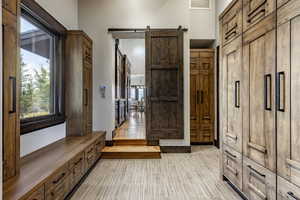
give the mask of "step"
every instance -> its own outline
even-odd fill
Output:
[[[110,147],[105,147],[102,151],[102,158],[105,159],[157,159],[161,158],[161,151],[159,146],[112,146]]]
[[[132,139],[120,138],[117,138],[113,139],[114,146],[147,146],[147,141],[144,139]]]

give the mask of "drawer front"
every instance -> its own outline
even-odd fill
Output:
[[[227,44],[237,37],[242,33],[242,1],[240,0],[238,0],[232,7],[224,16],[222,20],[222,33],[223,45],[225,45]]]
[[[223,148],[223,166],[224,176],[233,184],[241,190],[242,190],[242,155],[239,153],[235,151],[226,145],[224,143]]]
[[[96,159],[95,149],[95,145],[96,144],[92,145],[85,150],[85,169],[86,171],[91,168],[91,167],[94,163]]]
[[[257,23],[276,10],[276,0],[244,0],[243,10],[244,16],[243,18],[244,20],[243,26],[244,24],[243,30],[245,31],[253,25]]]
[[[45,190],[46,196],[46,200],[57,200],[64,199],[69,192],[70,190],[70,180],[69,173],[67,165],[65,165],[62,169],[58,170],[46,183],[45,186],[46,192]]]
[[[98,159],[100,157],[102,153],[102,149],[104,148],[105,144],[105,139],[106,138],[102,137],[100,138],[96,141],[95,148],[96,158]]]
[[[243,190],[245,194],[248,198],[250,200],[276,200],[276,174],[267,169],[257,164],[245,156],[243,159]]]
[[[44,200],[45,198],[45,187],[44,185],[41,187],[27,198],[25,199],[28,200]]]
[[[278,185],[277,196],[277,200],[300,200],[300,188],[284,179],[281,177],[277,176]]]
[[[85,163],[84,152],[82,152],[70,161],[70,170],[71,174],[70,175],[70,180],[71,188],[72,188],[78,183],[85,173]]]

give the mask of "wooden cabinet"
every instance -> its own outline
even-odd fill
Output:
[[[239,188],[241,191],[243,187],[242,183],[243,179],[242,178],[243,174],[242,167],[242,154],[234,150],[226,145],[224,145],[223,148],[223,166],[224,176],[228,179],[229,179],[231,183],[232,183],[238,188]]]
[[[222,87],[223,98],[222,96],[223,102],[222,110],[223,114],[223,125],[222,129],[223,135],[223,142],[237,151],[242,153],[242,134],[243,130],[242,117],[242,112],[241,99],[242,93],[241,88],[243,84],[242,77],[242,38],[240,37],[235,40],[223,48],[222,69],[222,81],[223,89]]]
[[[85,150],[85,165],[86,171],[92,167],[96,159],[96,153],[95,144],[94,144],[90,146]]]
[[[17,17],[5,9],[2,9],[3,13],[3,56],[3,123],[3,145],[4,149],[3,156],[3,168],[4,172],[3,175],[5,180],[15,176],[18,172],[19,148],[20,129],[19,110],[19,82],[18,51],[19,53],[18,44],[19,46],[18,37],[18,26]]]
[[[300,34],[300,2],[296,0],[293,0],[281,7],[278,11],[277,43],[277,91],[278,102],[277,109],[277,148],[278,152],[277,165],[278,174],[282,177],[286,179],[300,187],[300,136],[299,132],[300,126],[300,106],[299,102],[300,94],[300,78],[299,80],[300,72],[299,64]]]
[[[243,25],[242,18],[242,0],[234,0],[229,6],[225,12],[225,13],[222,19],[222,31],[221,36],[222,34],[223,45],[225,45],[227,44],[239,36],[242,32],[242,23]]]
[[[6,11],[7,11],[14,15],[17,15],[19,6],[19,0],[2,0],[2,8],[6,9]]]
[[[24,199],[29,200],[44,200],[45,198],[45,189],[44,185],[38,189],[32,194],[28,197]]]
[[[191,58],[190,81],[190,85],[191,91],[190,95],[191,117],[191,143],[212,143],[214,140],[214,51],[211,49],[195,49],[191,51]]]
[[[66,42],[66,81],[65,79],[66,87],[66,103],[67,125],[67,134],[77,136],[89,134],[92,132],[92,128],[93,120],[92,116],[93,92],[93,82],[92,41],[84,32],[80,31],[68,31]]]
[[[279,176],[277,176],[277,182],[278,186],[277,195],[277,200],[299,200],[300,198],[300,187],[298,187],[295,185],[287,181],[283,178]]]
[[[243,137],[244,150],[243,154],[254,161],[274,172],[276,169],[276,141],[275,118],[276,107],[275,100],[275,95],[276,48],[275,15],[269,15],[269,16],[256,25],[254,26],[244,33],[243,50],[243,86],[244,94],[242,99],[243,107],[243,129],[244,139]]]
[[[273,172],[254,162],[246,157],[244,157],[243,162],[243,191],[246,195],[249,200],[276,200],[276,174]]]
[[[274,12],[276,8],[276,0],[244,0],[243,3],[243,26],[243,31],[245,31],[252,26],[257,23],[264,19],[266,17]]]
[[[69,162],[70,178],[70,189],[71,189],[78,183],[85,173],[85,161],[84,152],[82,152],[75,157]]]

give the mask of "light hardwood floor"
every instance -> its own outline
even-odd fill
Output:
[[[162,159],[146,160],[101,160],[87,178],[74,195],[71,200],[240,200],[241,198],[225,183],[219,179],[219,170],[218,151],[215,147],[209,146],[197,146],[192,147],[193,153],[189,154],[162,154]]]

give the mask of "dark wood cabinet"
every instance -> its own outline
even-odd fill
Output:
[[[214,50],[210,49],[193,49],[191,51],[190,88],[190,102],[191,110],[190,114],[191,124],[191,143],[212,143],[214,140]]]
[[[92,128],[93,120],[92,116],[93,92],[93,80],[92,41],[84,32],[80,31],[68,31],[66,41],[66,72],[65,70],[66,77],[65,81],[66,87],[66,104],[67,126],[67,134],[77,136],[89,134],[92,132]]]
[[[3,169],[4,171],[3,175],[5,180],[15,176],[18,172],[19,149],[20,131],[19,106],[19,82],[18,51],[19,53],[18,44],[19,46],[18,37],[18,32],[19,30],[18,25],[18,21],[17,17],[7,10],[2,8],[3,14],[3,19],[2,23],[3,31],[3,145],[4,149],[3,156]]]

